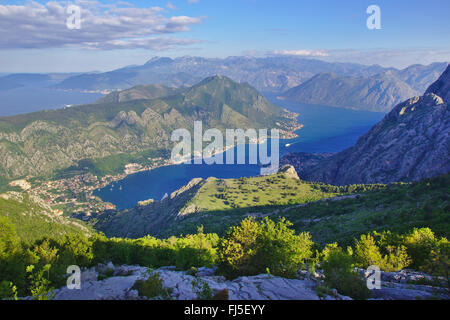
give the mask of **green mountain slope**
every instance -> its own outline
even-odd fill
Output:
[[[371,231],[388,231],[400,233],[404,233],[416,228],[428,227],[441,236],[450,237],[450,199],[447,188],[450,184],[450,176],[449,174],[413,183],[392,184],[372,192],[362,193],[358,196],[338,201],[331,201],[312,203],[305,206],[285,210],[281,213],[274,214],[271,218],[285,217],[293,223],[297,231],[310,231],[314,240],[322,244],[337,241],[342,244],[349,244],[353,239],[361,234]]]
[[[292,166],[286,166],[275,175],[237,179],[222,179],[210,178],[206,180],[200,179],[194,179],[187,185],[173,193],[168,197],[162,200],[122,211],[99,215],[97,220],[93,220],[95,227],[110,236],[116,236],[136,238],[149,234],[160,236],[167,236],[189,232],[195,232],[198,225],[196,221],[199,217],[205,217],[212,222],[207,224],[208,228],[219,228],[238,222],[245,217],[256,212],[263,212],[290,204],[299,204],[337,196],[345,193],[341,189],[332,187],[319,188],[317,184],[311,184],[300,180]]]
[[[147,99],[155,99],[177,94],[183,92],[183,89],[182,89],[155,84],[154,85],[139,85],[126,90],[120,91],[115,91],[98,100],[97,103],[109,103],[122,102],[134,100]]]
[[[13,192],[0,194],[0,219],[7,219],[14,227],[21,241],[29,243],[47,236],[56,239],[62,238],[65,234],[79,234],[88,235],[93,233],[92,229],[88,227],[81,221],[64,217],[54,212],[45,202],[38,198],[29,196],[25,194]]]
[[[78,165],[80,160],[89,159],[106,159],[114,164],[120,157],[120,163],[132,159],[145,159],[156,152],[162,155],[172,148],[170,136],[173,130],[181,128],[192,130],[194,121],[201,120],[205,130],[212,127],[222,130],[226,128],[282,128],[288,130],[296,125],[295,121],[286,118],[286,112],[269,102],[253,88],[248,85],[238,84],[227,78],[217,76],[206,79],[185,92],[158,99],[102,103],[0,118],[0,178],[11,179],[28,175],[37,176],[53,174],[57,170],[61,170]],[[116,170],[122,171],[123,167],[111,165]]]
[[[424,180],[420,182],[385,185],[358,185],[339,187],[306,182],[282,172],[276,175],[263,177],[225,180],[210,179],[193,181],[188,185],[161,202],[155,202],[118,212],[105,214],[92,221],[96,228],[111,236],[138,238],[148,234],[160,237],[167,237],[195,233],[199,226],[204,226],[206,232],[215,232],[222,234],[231,226],[239,224],[245,217],[252,216],[258,219],[266,217],[277,220],[284,217],[294,223],[294,228],[298,231],[309,231],[316,242],[323,244],[337,241],[342,244],[348,244],[361,234],[373,231],[407,232],[416,227],[429,227],[439,235],[449,237],[449,203],[448,186],[450,182],[450,175],[446,175]]]

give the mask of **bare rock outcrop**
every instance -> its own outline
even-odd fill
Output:
[[[338,185],[369,183],[388,183],[398,181],[415,181],[447,173],[450,171],[449,151],[450,147],[450,106],[449,101],[450,75],[450,65],[442,76],[432,85],[423,96],[412,98],[399,104],[366,134],[361,137],[353,147],[314,163],[310,166],[304,166],[297,168],[301,178],[306,180],[317,181]],[[290,154],[291,163],[296,164],[292,159],[296,157]]]

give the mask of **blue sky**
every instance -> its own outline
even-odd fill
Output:
[[[126,65],[143,63],[154,55],[175,57],[186,55],[210,57],[223,57],[235,55],[249,55],[264,56],[276,54],[293,54],[333,61],[348,61],[369,64],[377,63],[386,66],[404,67],[414,63],[428,64],[434,61],[450,61],[450,0],[415,1],[411,0],[317,0],[313,1],[289,0],[176,0],[167,1],[149,0],[120,1],[94,0],[78,0],[74,2],[83,9],[81,30],[68,30],[65,26],[66,13],[65,8],[72,2],[60,1],[14,1],[2,0],[0,6],[0,39],[0,72],[50,72],[109,70]],[[368,5],[377,4],[381,10],[381,30],[369,30],[366,25]]]

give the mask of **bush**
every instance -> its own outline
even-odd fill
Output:
[[[367,287],[366,281],[358,274],[353,271],[353,257],[348,253],[346,253],[336,244],[327,245],[322,253],[322,261],[321,265],[323,269],[325,277],[325,283],[327,287],[336,289],[340,294],[351,297],[351,298],[360,300],[367,299],[371,296],[371,292]]]
[[[210,267],[216,262],[217,256],[216,247],[218,240],[218,236],[215,234],[205,234],[203,231],[203,227],[199,227],[196,235],[189,235],[183,238],[178,238],[175,243],[176,252],[176,260],[175,265],[179,268],[185,270],[194,267],[204,267],[202,266]]]
[[[422,228],[420,229],[414,229],[412,232],[405,236],[404,242],[408,253],[411,257],[413,261],[411,267],[415,269],[423,269],[427,265],[431,258],[431,252],[437,247],[438,241],[435,236],[431,229],[427,228]]]
[[[243,275],[254,275],[264,273],[269,269],[272,274],[287,277],[291,277],[295,276],[298,268],[304,265],[305,260],[311,257],[313,243],[308,233],[303,233],[299,235],[295,235],[295,231],[289,228],[293,224],[283,219],[276,223],[266,217],[261,223],[252,218],[248,218],[242,221],[240,225],[233,227],[221,241],[218,248],[219,258],[219,272],[222,272],[226,277],[232,278]]]
[[[1,281],[0,284],[0,299],[17,299],[17,287],[12,284],[14,283],[7,281]]]
[[[379,250],[372,235],[368,234],[369,235],[361,235],[360,240],[357,241],[355,246],[354,257],[357,265],[363,268],[367,268],[368,266],[375,265],[379,266],[381,269],[381,264],[383,264],[383,259]]]
[[[133,289],[138,291],[139,296],[143,296],[149,298],[157,298],[155,297],[167,298],[171,296],[169,290],[165,289],[162,284],[163,282],[161,278],[159,273],[155,273],[146,280],[137,280],[134,284],[132,288]]]
[[[445,238],[440,240],[430,254],[430,258],[426,264],[425,263],[424,269],[429,272],[434,276],[435,276],[438,283],[441,282],[438,278],[443,278],[446,283],[448,289],[450,292],[450,259],[449,261],[450,253],[450,242]]]
[[[381,247],[377,244],[373,235],[370,234],[366,235],[361,235],[360,239],[356,243],[354,257],[357,266],[364,268],[374,265],[378,266],[382,270],[388,272],[397,271],[401,270],[410,265],[411,261],[407,253],[406,247],[402,245],[395,246],[386,244],[386,247]],[[375,233],[376,237],[381,235]]]

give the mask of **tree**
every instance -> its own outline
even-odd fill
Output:
[[[312,247],[313,243],[308,233],[303,233],[296,235],[294,230],[289,228],[293,224],[283,219],[275,222],[267,218],[258,223],[254,218],[247,218],[241,222],[240,226],[233,227],[221,241],[218,248],[220,269],[225,275],[231,278],[242,275],[253,275],[267,272],[268,269],[274,275],[290,277],[294,276],[299,268],[304,265],[305,260],[312,256]]]
[[[324,281],[327,287],[336,289],[340,294],[351,297],[355,299],[368,299],[371,295],[370,290],[368,289],[365,281],[358,273],[354,272],[353,259],[351,254],[342,250],[337,243],[326,245],[320,257],[322,258],[321,266],[324,272],[325,277]]]

